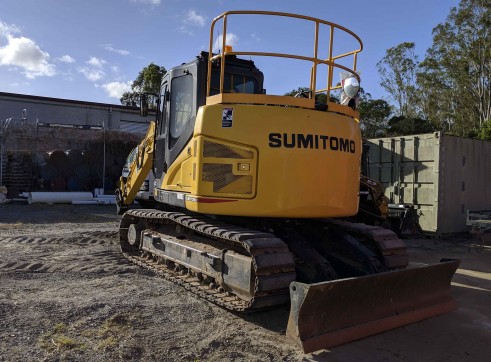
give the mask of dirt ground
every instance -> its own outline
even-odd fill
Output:
[[[230,313],[153,274],[127,262],[119,253],[117,239],[118,220],[113,206],[0,204],[0,361],[69,361],[73,360],[96,361],[128,360],[159,361],[437,361],[488,361],[491,353],[491,247],[477,248],[470,239],[435,240],[423,239],[407,241],[412,261],[435,264],[441,257],[460,258],[463,262],[452,282],[452,292],[459,305],[457,311],[327,350],[305,355],[289,344],[284,334],[288,317],[288,308],[284,307],[245,316]]]

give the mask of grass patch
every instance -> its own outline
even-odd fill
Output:
[[[67,327],[64,323],[58,323],[54,326],[53,331],[55,333],[61,333],[66,331]]]
[[[58,349],[70,350],[79,348],[83,346],[84,346],[84,344],[72,338],[68,337],[64,335],[59,335],[52,338],[52,342],[54,346]]]
[[[97,328],[84,329],[80,331],[80,335],[85,339],[87,344],[89,344],[92,349],[105,352],[117,349],[120,345],[125,344],[130,335],[132,324],[137,318],[137,317],[128,313],[124,313],[120,314],[117,314],[110,317],[103,321],[101,325]]]
[[[85,349],[85,344],[81,342],[76,339],[66,335],[67,330],[67,326],[63,323],[57,323],[52,330],[48,332],[43,334],[39,337],[38,342],[41,348],[49,352],[53,352],[67,350]]]
[[[113,336],[108,336],[100,341],[97,345],[96,348],[98,350],[104,350],[104,351],[113,349],[119,345],[119,341],[117,337]]]
[[[96,333],[97,336],[100,340],[96,348],[104,350],[112,349],[116,347],[128,336],[130,329],[131,323],[134,317],[126,314],[119,314],[106,319]]]
[[[44,350],[50,353],[61,353],[61,355],[69,351],[84,351],[88,350],[104,352],[112,352],[123,346],[127,345],[129,340],[131,340],[131,331],[132,325],[138,317],[127,312],[111,316],[103,321],[98,327],[90,328],[76,323],[69,326],[63,323],[57,323],[47,332],[41,335],[38,339],[38,345]]]
[[[10,223],[4,224],[5,226],[5,228],[20,228],[26,225],[20,221],[18,221],[14,223]]]

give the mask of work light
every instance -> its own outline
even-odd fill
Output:
[[[359,81],[354,76],[344,79],[343,84],[343,90],[347,97],[354,98],[357,94],[359,92],[360,86]]]

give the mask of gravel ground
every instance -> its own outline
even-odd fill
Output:
[[[457,311],[334,348],[305,355],[292,346],[284,335],[288,317],[288,308],[284,307],[245,316],[232,313],[200,299],[170,282],[127,262],[119,253],[117,239],[118,218],[113,206],[93,206],[0,204],[0,361],[102,361],[125,360],[160,361],[228,361],[233,360],[256,361],[488,361],[491,350],[491,247],[477,248],[471,240],[459,239],[445,241],[424,239],[407,240],[412,260],[423,263],[435,263],[442,257],[461,258],[463,263],[454,278],[452,292],[460,306]]]

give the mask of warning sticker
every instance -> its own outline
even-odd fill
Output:
[[[224,108],[222,111],[222,128],[228,128],[232,127],[233,119],[233,108]]]

